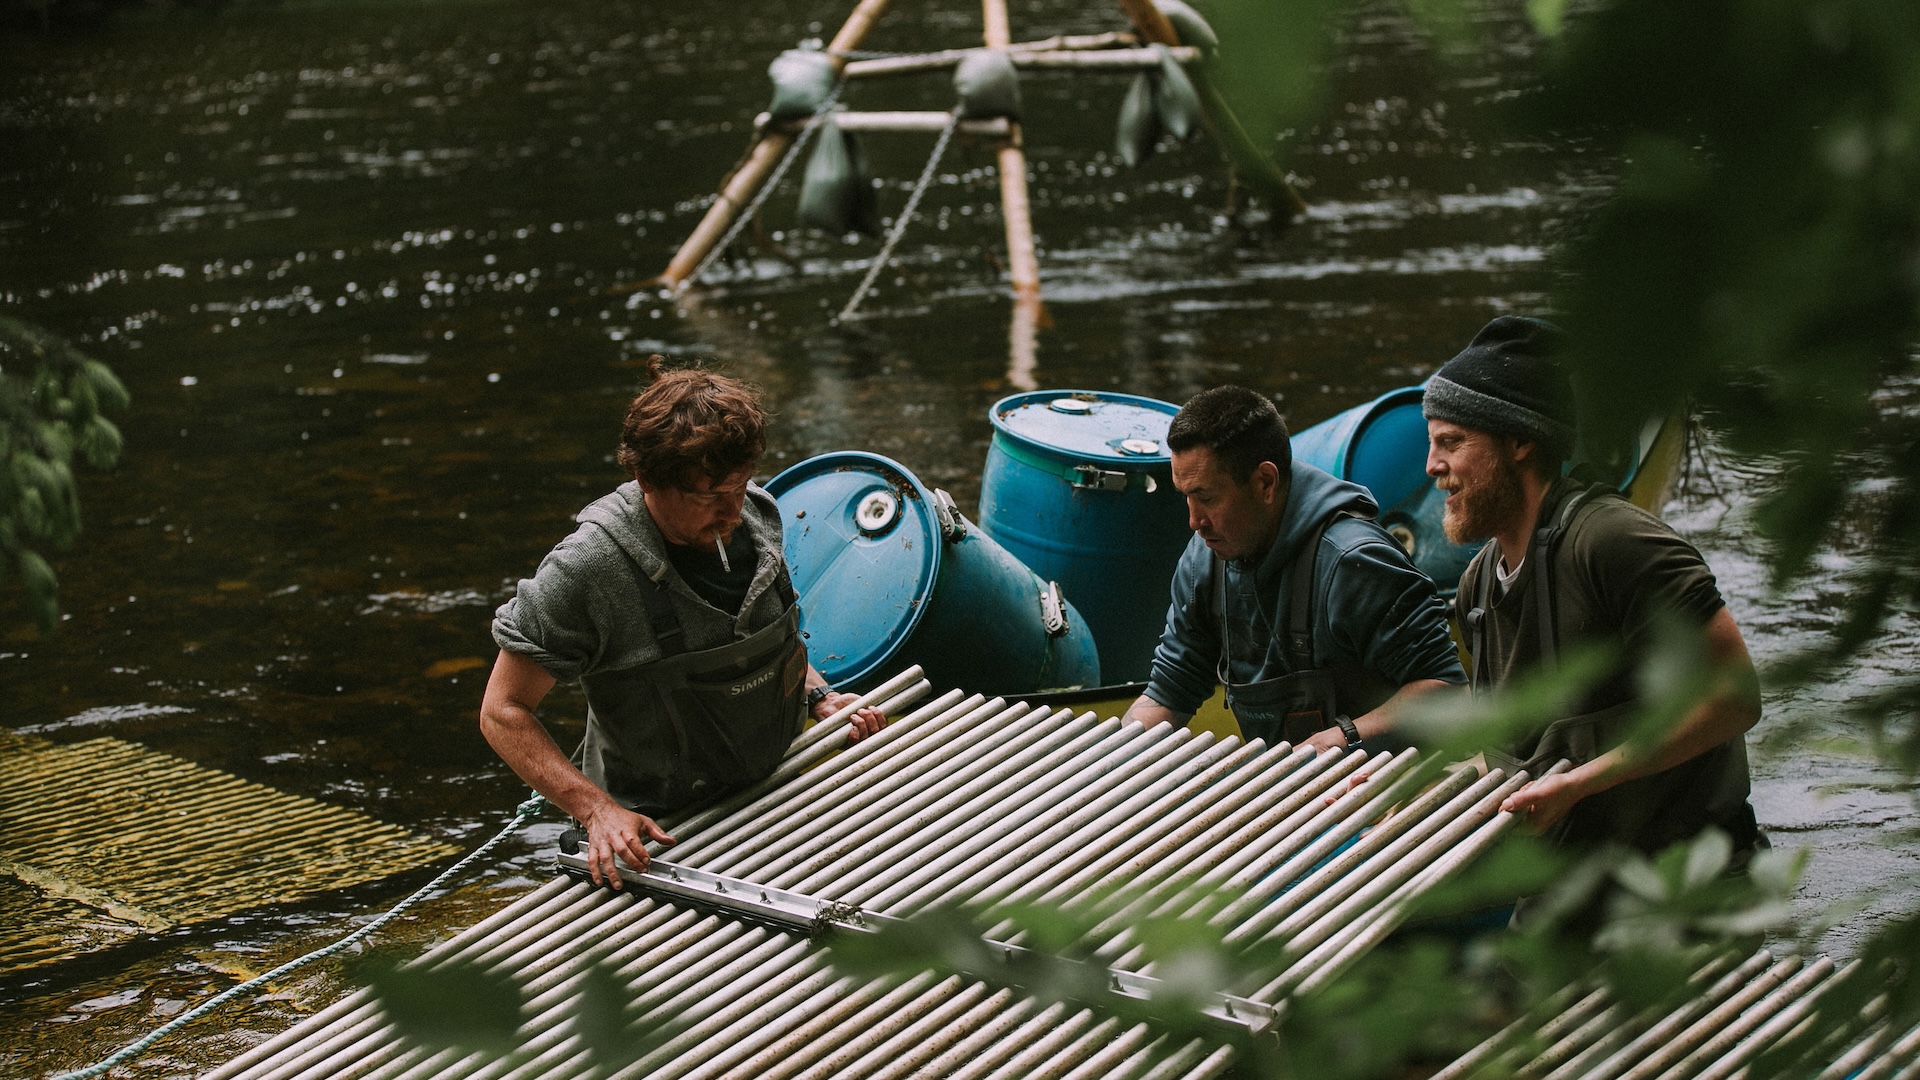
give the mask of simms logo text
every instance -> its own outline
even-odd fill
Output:
[[[761,687],[770,681],[776,676],[777,672],[770,670],[744,682],[735,684],[729,690],[730,696],[737,696]]]

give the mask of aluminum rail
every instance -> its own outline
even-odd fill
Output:
[[[750,881],[656,860],[644,872],[620,867],[622,880],[644,894],[813,937],[836,931],[870,934],[901,927],[902,919],[839,902],[766,886]],[[1254,1034],[1272,1028],[1280,1013],[1274,1006],[1234,995],[1208,994],[1202,1014],[1229,1028]],[[1112,995],[1145,1004],[1170,992],[1161,980],[1126,970],[1058,960],[1054,962],[1099,972],[1098,982]],[[983,939],[987,956],[1008,968],[1042,957],[1021,946]],[[560,854],[559,864],[583,879],[591,872],[586,857],[572,853]]]
[[[1418,898],[1496,840],[1511,823],[1497,803],[1525,778],[1458,770],[1431,775],[1413,752],[1375,755],[1268,745],[932,688],[912,669],[861,697],[893,718],[882,731],[848,745],[848,708],[799,737],[770,779],[706,807],[661,820],[679,842],[654,846],[648,871],[621,871],[629,887],[617,892],[560,878],[415,961],[427,969],[463,963],[509,977],[523,993],[517,1052],[509,1058],[410,1044],[366,993],[357,993],[224,1066],[215,1077],[479,1080],[634,1075],[680,1078],[881,1078],[902,1076],[1188,1078],[1218,1076],[1233,1065],[1233,1041],[1272,1027],[1297,989],[1323,985],[1393,931]],[[1031,944],[1010,921],[981,927],[991,971],[869,980],[834,969],[821,934],[867,932],[939,906],[1087,902],[1101,903],[1086,965],[1099,1002],[1046,1002],[1009,983]],[[1293,962],[1252,994],[1208,1000],[1222,1035],[1175,1035],[1127,1017],[1165,988],[1132,928],[1145,918],[1208,916],[1231,941],[1289,940]],[[619,987],[632,1060],[608,1064],[594,1056],[610,1033],[579,1030],[586,988],[609,978]],[[1589,1014],[1570,1033],[1597,1028]]]

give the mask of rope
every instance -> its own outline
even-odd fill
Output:
[[[815,111],[768,178],[745,208],[735,219],[718,243],[712,246],[693,270],[679,285],[675,292],[682,291],[698,280],[717,257],[731,245],[748,223],[752,221],[764,203],[777,187],[791,164],[834,106],[845,84],[844,78],[837,81],[829,94]]]
[[[90,1080],[143,1052],[184,1025],[209,1013],[220,1005],[312,962],[337,953],[369,935],[411,907],[491,851],[528,820],[537,816],[548,803],[543,796],[535,794],[519,806],[515,817],[500,832],[424,886],[366,925],[335,942],[227,990],[192,1010],[172,1020],[92,1066],[57,1076],[52,1080]]]
[[[849,320],[870,291],[879,274],[887,264],[896,245],[901,238],[934,174],[936,167],[960,122],[960,108],[956,105],[939,137],[925,166],[903,210],[896,220],[882,248],[875,258],[865,276],[837,317],[837,321]]]

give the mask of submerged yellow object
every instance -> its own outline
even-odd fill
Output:
[[[0,974],[48,963],[149,933],[371,881],[457,853],[457,848],[351,810],[283,792],[122,740],[103,737],[63,746],[0,729],[0,928]]]

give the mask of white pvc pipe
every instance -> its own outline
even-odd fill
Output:
[[[1649,1080],[1683,1058],[1736,1018],[1748,1007],[1779,985],[1802,966],[1801,958],[1790,956],[1782,959],[1719,1005],[1672,1035],[1670,1039],[1620,1073],[1621,1080]]]
[[[1667,1045],[1702,1015],[1717,1007],[1766,970],[1776,960],[1770,952],[1762,950],[1748,958],[1732,971],[1717,977],[1704,992],[1684,1002],[1665,1016],[1657,1020],[1616,1050],[1607,1052],[1598,1063],[1587,1066],[1584,1072],[1561,1076],[1554,1080],[1571,1080],[1590,1077],[1594,1080],[1616,1080],[1619,1074],[1655,1048]]]

